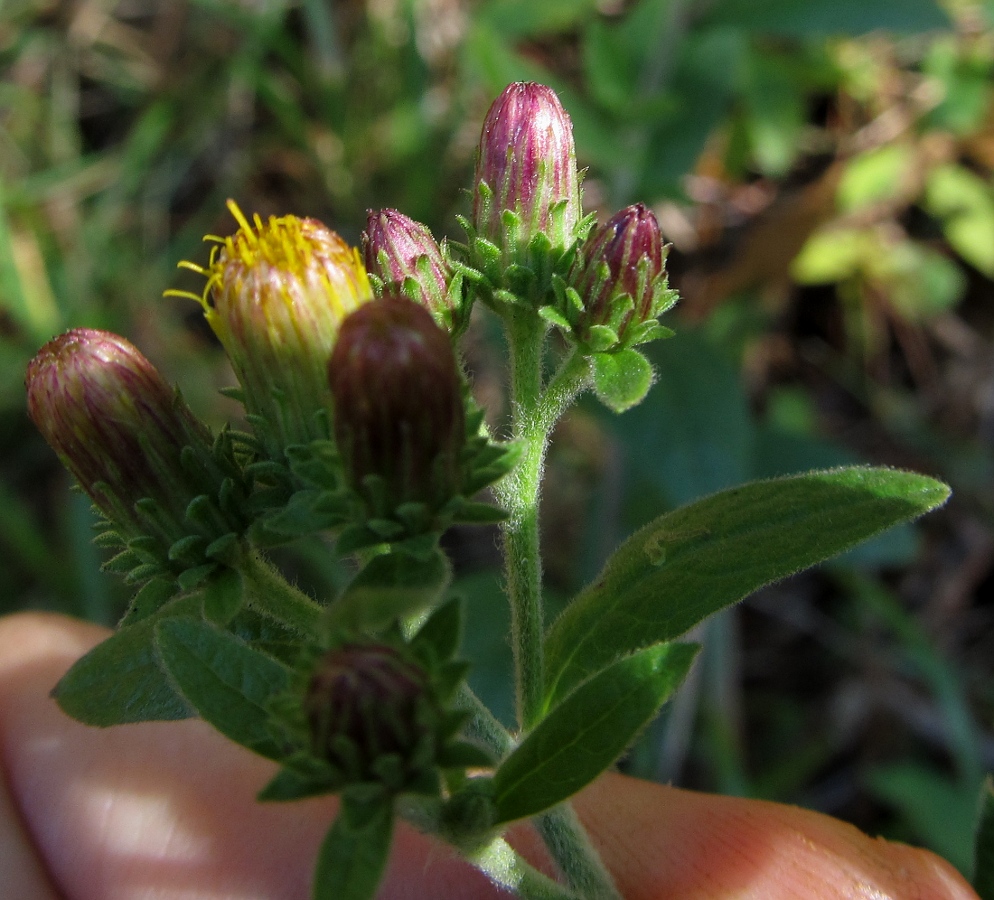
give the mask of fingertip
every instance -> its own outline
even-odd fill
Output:
[[[613,775],[598,782],[579,797],[578,808],[627,900],[815,900],[836,900],[840,897],[930,900],[977,900],[977,895],[949,863],[929,852],[865,835],[852,825],[819,813],[782,804],[697,793]]]

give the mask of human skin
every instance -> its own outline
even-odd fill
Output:
[[[26,900],[294,900],[307,898],[314,856],[336,808],[333,797],[264,806],[252,798],[274,772],[274,765],[227,741],[202,722],[154,723],[98,729],[78,724],[61,713],[48,693],[70,664],[108,633],[94,626],[55,615],[20,614],[0,619],[0,814],[0,868],[3,896]],[[976,900],[977,896],[949,864],[928,852],[868,837],[847,824],[820,814],[779,804],[694,793],[607,774],[575,799],[576,808],[627,900]],[[486,900],[507,896],[444,846],[401,825],[397,832],[381,900]],[[514,832],[512,842],[539,865],[547,866],[536,838],[525,825]]]

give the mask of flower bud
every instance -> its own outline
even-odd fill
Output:
[[[101,512],[118,528],[125,539],[152,533],[163,551],[191,531],[185,517],[190,500],[218,485],[211,458],[211,434],[154,367],[130,342],[114,334],[91,329],[74,329],[47,343],[29,364],[26,377],[28,412],[36,426]],[[154,501],[154,509],[136,510],[136,503],[146,497]]]
[[[382,283],[382,289],[396,289],[427,308],[439,324],[449,330],[460,323],[462,310],[460,283],[462,278],[453,273],[428,227],[393,209],[368,211],[366,231],[362,234],[362,247],[367,271]]]
[[[459,491],[458,457],[465,439],[465,415],[458,366],[449,335],[436,324],[425,308],[394,292],[359,308],[344,321],[329,366],[329,379],[334,400],[336,439],[354,488],[369,499],[367,477],[376,476],[383,481],[385,508],[373,510],[375,516],[387,516],[399,503],[423,502],[436,509]]]
[[[606,223],[595,230],[585,243],[570,273],[569,286],[577,292],[583,311],[574,311],[574,330],[580,340],[586,342],[598,340],[591,329],[599,325],[623,343],[632,327],[652,320],[673,302],[673,295],[667,288],[661,233],[655,215],[645,205],[638,203],[619,211]]]
[[[257,215],[251,225],[232,202],[229,206],[241,225],[238,233],[223,240],[207,271],[212,305],[203,300],[207,319],[226,350],[242,388],[247,411],[267,422],[280,446],[270,451],[329,437],[321,417],[331,404],[326,369],[342,321],[347,315],[374,296],[357,250],[348,246],[340,236],[316,220],[290,216],[269,218],[265,224]]]
[[[552,249],[561,253],[570,248],[576,239],[582,216],[578,176],[571,122],[554,91],[543,85],[532,83],[515,83],[508,86],[493,103],[485,118],[478,150],[473,201],[472,224],[478,236],[494,244],[501,252],[501,265],[536,266],[529,245],[538,234],[545,235]]]
[[[401,787],[409,766],[433,760],[414,760],[426,737],[431,740],[435,706],[429,675],[418,665],[406,659],[394,648],[383,643],[345,643],[325,653],[311,675],[304,700],[304,711],[310,732],[311,748],[316,756],[332,764],[342,774],[344,782],[378,782],[388,770],[402,782],[391,787]],[[395,756],[394,765],[388,769],[381,764],[384,756]]]

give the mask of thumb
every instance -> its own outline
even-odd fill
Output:
[[[577,810],[627,900],[836,900],[840,898],[868,900],[977,900],[977,895],[950,863],[927,851],[868,836],[850,824],[816,812],[782,804],[692,792],[613,775],[595,783],[577,799]]]

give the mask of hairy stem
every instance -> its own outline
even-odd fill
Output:
[[[514,748],[514,743],[509,733],[485,705],[467,685],[463,684],[458,693],[457,705],[468,712],[470,717],[463,729],[464,735],[490,750],[499,761]]]
[[[522,455],[515,469],[497,486],[498,500],[509,515],[503,526],[505,569],[511,612],[512,645],[514,656],[517,712],[520,729],[528,730],[540,715],[544,692],[543,629],[538,509],[542,465],[548,440],[548,429],[541,420],[540,405],[542,390],[541,364],[545,333],[545,325],[531,309],[513,309],[506,317],[511,365],[512,438],[520,444]]]
[[[495,883],[512,891],[519,897],[525,900],[578,900],[576,894],[541,873],[524,860],[503,838],[498,837],[491,840],[476,850],[468,852],[466,857]]]
[[[257,553],[246,553],[241,561],[240,570],[245,583],[246,603],[256,611],[305,635],[313,635],[323,610],[321,606],[305,594],[287,582],[279,572]]]
[[[510,515],[503,527],[505,568],[511,612],[518,722],[523,731],[535,725],[544,709],[544,682],[542,590],[539,519],[539,505],[542,470],[551,432],[560,417],[589,382],[589,364],[583,356],[575,351],[568,356],[547,385],[543,387],[541,360],[546,324],[531,310],[513,310],[506,318],[511,357],[512,438],[522,446],[522,456],[515,470],[497,486],[498,501]]]
[[[567,802],[537,817],[535,823],[537,829],[551,855],[566,877],[570,887],[585,900],[622,900],[611,876],[603,864],[571,806]]]

